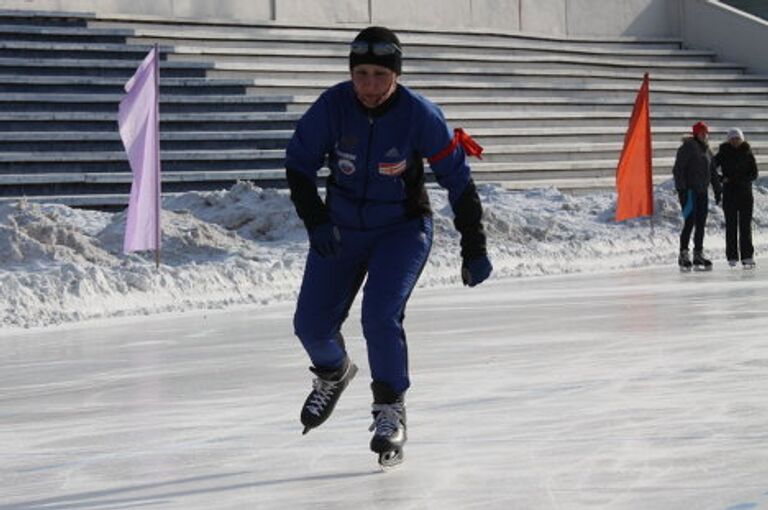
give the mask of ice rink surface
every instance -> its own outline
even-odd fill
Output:
[[[291,305],[96,322],[57,328],[0,334],[0,510],[89,510],[142,508],[192,510],[263,509],[371,509],[748,510],[768,507],[768,278],[763,266],[753,271],[728,268],[718,261],[712,273],[679,274],[673,266],[600,274],[498,280],[477,288],[416,289],[407,316],[412,387],[408,394],[409,441],[404,465],[383,474],[368,449],[370,416],[369,375],[356,305],[344,330],[349,350],[361,369],[327,424],[303,437],[297,415],[312,382],[303,351],[291,332]]]

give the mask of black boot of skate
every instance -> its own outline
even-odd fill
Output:
[[[688,250],[681,250],[679,255],[678,262],[679,267],[681,272],[687,272],[691,271],[693,265],[691,261],[690,255]]]
[[[313,381],[313,388],[304,403],[301,414],[301,421],[304,426],[303,434],[321,425],[331,414],[339,398],[344,390],[357,373],[358,367],[346,358],[339,369],[328,371],[310,367],[311,371],[317,376]]]
[[[693,264],[695,271],[708,271],[712,270],[712,262],[704,257],[702,251],[698,250],[694,251]]]
[[[375,382],[371,384],[374,400],[372,408],[373,423],[369,430],[375,432],[369,445],[372,451],[379,454],[379,463],[384,469],[398,464],[403,461],[403,447],[407,439],[406,424],[406,413],[404,399],[404,394],[397,394],[386,383]]]

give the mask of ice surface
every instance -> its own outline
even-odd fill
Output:
[[[497,280],[473,289],[454,286],[416,290],[406,318],[413,386],[408,395],[409,437],[404,465],[382,474],[367,448],[370,402],[367,365],[356,305],[344,330],[351,355],[362,367],[327,424],[303,437],[297,415],[311,383],[305,356],[290,331],[292,305],[251,306],[223,311],[197,311],[156,317],[103,320],[42,330],[12,331],[0,339],[0,509],[325,509],[477,509],[746,510],[768,506],[768,372],[767,313],[768,279],[764,270],[727,269],[720,263],[713,272],[681,274],[671,266],[601,273]]]

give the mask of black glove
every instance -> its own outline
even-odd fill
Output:
[[[330,223],[322,223],[311,230],[309,234],[311,248],[315,250],[321,256],[325,258],[335,258],[339,256],[341,252],[341,238],[339,230],[336,226]]]
[[[462,269],[462,278],[464,285],[472,287],[478,285],[487,279],[490,275],[493,269],[492,265],[486,254],[469,260],[463,260]]]

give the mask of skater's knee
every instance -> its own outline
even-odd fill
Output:
[[[373,310],[363,312],[361,321],[363,332],[366,338],[374,338],[383,334],[399,334],[402,330],[402,315],[397,313],[389,312],[382,310]]]
[[[293,325],[295,335],[301,339],[324,338],[333,336],[335,327],[328,321],[328,318],[318,314],[307,313],[298,309],[294,316]]]

